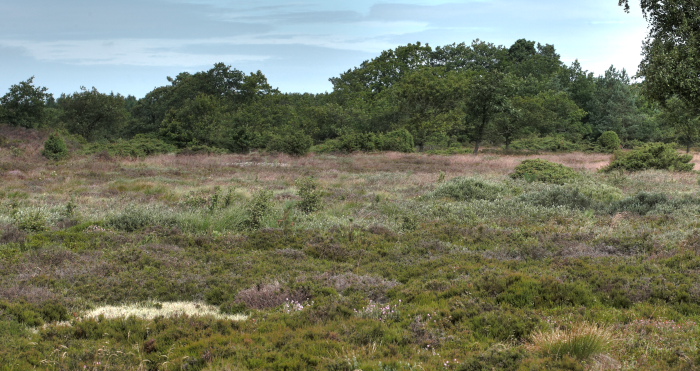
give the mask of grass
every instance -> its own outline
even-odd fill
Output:
[[[10,146],[0,149],[0,370],[34,369],[275,370],[328,369],[332,370],[611,369],[672,370],[700,368],[700,253],[698,174],[653,170],[631,173],[599,173],[611,155],[572,153],[536,156],[575,169],[581,177],[562,185],[511,179],[509,175],[528,156],[493,153],[481,156],[386,153],[294,157],[283,155],[160,155],[136,159],[76,155],[69,164],[48,161],[40,155],[41,135],[21,130],[2,134],[26,151],[19,157]],[[314,179],[308,193],[300,192],[301,179]],[[107,307],[120,314],[118,318],[94,313]],[[163,311],[176,303],[194,310]],[[310,200],[314,208],[301,207]]]

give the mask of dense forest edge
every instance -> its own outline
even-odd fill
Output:
[[[292,154],[367,151],[385,151],[447,153],[478,153],[481,149],[511,151],[612,151],[619,148],[635,148],[646,142],[676,143],[688,152],[698,139],[698,117],[687,102],[674,95],[663,101],[647,98],[642,83],[633,83],[626,71],[610,67],[602,76],[595,76],[576,62],[565,66],[553,46],[520,39],[508,48],[481,41],[433,47],[419,43],[396,47],[331,79],[333,92],[321,94],[285,94],[272,87],[262,72],[245,73],[220,62],[207,71],[180,74],[140,98],[83,88],[78,92],[55,97],[44,87],[34,85],[33,77],[12,86],[0,100],[0,121],[13,126],[49,130],[77,144],[82,153],[108,152],[114,155],[138,157],[155,153],[244,153],[262,151]],[[601,144],[601,135],[613,131],[621,141],[617,148]]]

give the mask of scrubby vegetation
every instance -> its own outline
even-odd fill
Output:
[[[689,163],[692,159],[692,155],[686,154],[679,154],[672,144],[656,143],[650,143],[628,152],[616,152],[613,162],[602,170],[607,171],[619,170],[636,171],[651,169],[655,169],[679,171],[688,171],[693,170],[695,164]]]
[[[700,284],[696,275],[700,262],[700,230],[695,216],[700,212],[696,173],[652,169],[628,173],[595,171],[611,160],[608,154],[540,154],[536,160],[523,155],[447,156],[405,153],[283,155],[177,154],[119,157],[103,153],[73,155],[70,163],[50,161],[40,154],[46,137],[35,131],[6,129],[0,149],[0,369],[195,370],[355,370],[604,369],[681,370],[700,368]],[[562,178],[510,177],[523,165],[534,161],[571,176]]]
[[[570,168],[560,164],[541,159],[529,159],[524,161],[515,168],[515,171],[511,174],[511,178],[516,179],[523,179],[529,181],[536,181],[557,184],[562,184],[582,178],[581,174]]]

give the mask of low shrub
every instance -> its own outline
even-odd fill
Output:
[[[581,210],[593,207],[594,203],[591,198],[583,193],[577,188],[558,185],[551,185],[543,189],[526,193],[519,197],[520,200],[536,205],[547,207],[565,206],[573,209],[577,209]]]
[[[619,137],[616,132],[612,131],[604,131],[598,139],[598,144],[601,150],[605,152],[612,152],[616,150],[620,149],[621,143],[622,143]]]
[[[574,181],[582,178],[581,174],[566,166],[541,159],[529,159],[522,162],[516,167],[514,172],[509,176],[514,179],[523,179],[529,181],[538,181],[547,183],[562,184]]]
[[[44,148],[42,152],[43,156],[49,159],[57,161],[65,159],[69,157],[70,153],[67,145],[65,141],[60,135],[52,134],[46,141],[44,144]]]
[[[568,152],[582,150],[582,146],[559,136],[549,136],[547,137],[533,137],[516,140],[511,144],[510,149],[518,151],[529,151]]]
[[[632,150],[628,152],[616,151],[613,160],[608,166],[604,167],[601,171],[608,172],[615,170],[638,171],[650,169],[668,170],[675,171],[689,171],[693,170],[694,164],[690,163],[692,159],[692,155],[678,153],[673,144],[655,143],[650,143],[642,147]]]
[[[177,225],[177,221],[171,216],[167,216],[154,210],[131,207],[120,213],[108,217],[106,221],[106,226],[115,229],[126,232],[132,232],[144,229],[144,228],[154,226],[164,227]]]
[[[320,209],[322,200],[322,195],[319,189],[319,184],[317,180],[311,177],[307,177],[303,178],[296,179],[296,185],[298,189],[297,193],[301,200],[297,205],[299,209],[306,213],[314,212]]]
[[[426,196],[430,198],[449,198],[458,201],[468,201],[477,199],[488,200],[493,200],[507,192],[506,188],[500,184],[469,177],[458,177],[442,184],[435,190]]]
[[[267,150],[271,152],[277,152],[297,156],[301,156],[307,154],[313,144],[313,139],[309,136],[299,130],[298,130],[280,135],[274,135],[271,139],[267,146]]]
[[[378,135],[377,140],[377,149],[384,151],[413,152],[415,146],[413,137],[407,129],[400,129],[398,130],[392,131],[385,134]]]
[[[254,194],[252,198],[246,206],[247,218],[244,223],[244,226],[249,229],[256,230],[261,228],[272,207],[272,191],[265,190],[263,189]]]
[[[313,151],[319,153],[344,152],[361,152],[384,151],[413,152],[415,146],[413,136],[406,129],[398,129],[400,130],[377,134],[369,132],[365,133],[348,133],[334,139],[330,139],[321,144],[314,147]]]
[[[641,192],[633,196],[625,198],[611,204],[609,209],[610,213],[627,212],[635,213],[641,215],[645,215],[657,207],[668,202],[668,198],[665,194],[659,193]]]

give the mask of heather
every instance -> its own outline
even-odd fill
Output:
[[[105,153],[73,154],[69,161],[53,161],[41,155],[48,133],[7,128],[5,144],[0,146],[0,369],[193,370],[363,370],[596,369],[682,370],[699,368],[700,268],[700,233],[695,216],[700,212],[697,173],[651,169],[632,172],[598,172],[613,159],[609,154],[572,152],[520,155],[496,152],[481,156],[391,152],[339,154],[161,154],[139,157],[116,157]],[[537,158],[561,165],[577,174],[561,184],[511,176],[522,162]]]

